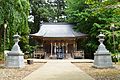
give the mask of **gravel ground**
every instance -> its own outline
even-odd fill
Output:
[[[102,69],[97,69],[92,67],[93,63],[72,63],[75,65],[79,68],[86,72],[88,74],[96,80],[120,80],[120,64],[118,65],[119,64],[115,65],[114,63],[114,67],[116,68]]]
[[[20,80],[24,78],[25,76],[29,75],[29,74],[43,65],[45,64],[43,63],[35,63],[30,65],[26,64],[25,68],[19,69],[8,69],[0,67],[0,80]]]

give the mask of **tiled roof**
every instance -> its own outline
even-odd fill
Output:
[[[85,36],[87,35],[80,32],[75,32],[73,29],[73,25],[62,23],[51,23],[53,24],[49,23],[47,24],[42,24],[42,26],[41,26],[39,31],[38,32],[34,34],[29,34],[32,36],[37,36],[46,37],[53,38],[51,37],[56,38],[57,38],[60,37],[58,38],[65,37],[80,37]]]

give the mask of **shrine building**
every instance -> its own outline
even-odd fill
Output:
[[[77,43],[79,39],[84,38],[88,35],[85,34],[80,32],[76,32],[73,28],[74,26],[70,24],[64,23],[43,23],[43,25],[42,23],[38,32],[34,34],[31,34],[29,35],[39,43],[42,45],[43,51],[37,51],[35,52],[35,56],[37,56],[37,54],[41,56],[44,56],[44,58],[54,58],[63,59],[74,58],[76,54],[77,56],[78,54],[78,57],[84,58],[84,56],[80,56],[79,53],[81,52],[76,49],[78,49],[77,47],[78,43]]]

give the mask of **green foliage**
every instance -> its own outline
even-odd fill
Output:
[[[29,22],[29,26],[31,30],[30,34],[31,33],[32,34],[38,32],[38,31],[40,27],[40,23],[41,21],[46,22],[53,22],[57,20],[59,22],[61,22],[65,20],[60,18],[60,17],[65,14],[64,11],[65,5],[64,0],[55,0],[55,2],[48,2],[53,0],[31,0],[30,4],[31,2],[31,13],[30,14],[34,16],[34,24],[33,22]],[[30,41],[30,44],[34,45],[31,43],[33,43],[32,39],[33,40],[32,38]],[[35,41],[34,42],[35,44]]]
[[[3,60],[3,52],[0,52],[0,61]]]
[[[28,19],[29,11],[30,7],[29,0],[0,0],[0,28],[4,26],[3,25],[6,21],[7,23],[7,34],[6,38],[7,36],[6,41],[6,49],[11,49],[11,48],[13,45],[13,38],[12,38],[15,33],[16,35],[17,31],[22,37],[23,38],[26,36],[28,36],[30,29],[29,31],[28,23]],[[28,38],[24,38],[26,39],[21,39],[24,40],[28,42]],[[23,40],[22,42],[24,42]]]
[[[41,1],[37,0],[39,1],[35,0],[32,0],[31,3],[31,12],[32,10],[31,15],[35,16],[34,17],[34,23],[30,22],[29,21],[30,30],[31,28],[31,33],[35,33],[38,32],[40,24],[40,21],[48,22],[48,18],[50,17],[50,14],[51,10],[54,16],[54,13],[51,9],[50,11],[50,6],[45,3],[44,1],[40,0]]]
[[[115,42],[116,50],[118,50],[118,46],[120,43],[120,13],[120,2],[116,0],[107,0],[103,2],[99,2],[98,0],[94,1],[96,0],[78,0],[77,4],[76,1],[77,0],[69,0],[68,3],[68,8],[66,10],[67,15],[68,13],[67,17],[68,16],[67,22],[74,23],[76,25],[77,29],[78,30],[87,34],[88,34],[90,39],[88,40],[86,40],[86,45],[88,53],[90,51],[92,53],[96,50],[98,45],[98,40],[97,42],[96,36],[101,32],[102,32],[106,35],[106,39],[105,44],[110,51],[113,52],[114,48],[113,50],[113,34],[112,30],[110,30],[111,23],[114,23],[116,28],[116,30],[114,32],[115,38]],[[93,51],[90,50],[92,49]]]

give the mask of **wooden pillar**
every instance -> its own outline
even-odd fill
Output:
[[[58,43],[58,48],[57,51],[59,55],[60,47],[60,43]]]
[[[58,48],[60,48],[60,42],[58,45]]]
[[[64,49],[64,43],[62,43],[63,54],[64,52],[65,54]]]
[[[68,52],[68,43],[66,43],[66,55]]]
[[[50,57],[52,58],[53,56],[52,52],[53,54],[53,43],[51,41],[51,53]]]
[[[55,46],[54,49],[55,57],[57,57],[56,50],[56,43],[53,45]]]
[[[77,50],[77,42],[76,44],[76,52]]]
[[[73,47],[73,51],[74,53],[76,49],[76,45],[74,40]]]
[[[65,58],[65,54],[64,47],[64,43],[62,43],[62,48],[63,58]]]
[[[70,57],[68,55],[68,43],[66,43],[65,47],[66,45],[66,52],[65,50],[66,54],[66,58]]]

